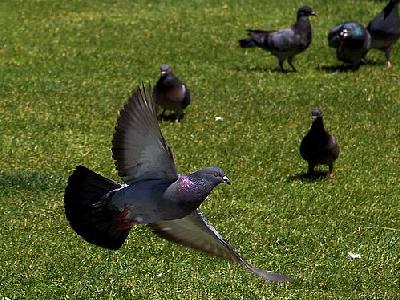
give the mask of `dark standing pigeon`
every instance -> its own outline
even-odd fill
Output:
[[[336,141],[336,139],[325,130],[323,122],[323,112],[319,109],[315,109],[311,111],[312,123],[311,129],[307,133],[302,140],[300,146],[300,153],[303,159],[308,162],[308,172],[309,174],[313,173],[315,166],[320,165],[329,165],[329,173],[332,173],[333,169],[333,164],[339,155],[339,147]]]
[[[190,174],[178,175],[172,153],[162,135],[157,121],[155,104],[151,96],[142,86],[136,90],[120,112],[114,134],[112,151],[118,173],[126,184],[118,184],[82,166],[78,166],[68,180],[64,198],[65,213],[72,228],[88,242],[108,249],[120,249],[134,224],[147,224],[157,235],[168,240],[200,250],[209,254],[237,262],[266,280],[284,282],[290,280],[287,276],[254,268],[240,257],[233,248],[214,228],[205,218],[198,208],[214,188],[221,183],[230,184],[222,169],[215,167],[208,167]]]
[[[275,31],[254,30],[250,29],[248,31],[249,38],[239,40],[240,47],[245,48],[249,48],[258,47],[270,52],[278,58],[280,68],[283,73],[284,71],[283,64],[286,59],[294,72],[296,70],[292,63],[294,56],[306,50],[310,45],[312,38],[312,31],[311,24],[309,20],[309,16],[315,16],[315,12],[308,6],[301,6],[297,12],[297,20],[291,27]]]
[[[364,57],[371,45],[371,38],[368,32],[363,25],[356,22],[344,22],[333,28],[329,31],[328,36],[328,45],[332,48],[336,48],[336,53],[337,59],[349,64],[350,64],[354,67],[359,67],[362,62],[363,57]]]
[[[383,10],[369,23],[367,29],[371,36],[372,41],[371,48],[379,49],[384,51],[386,57],[387,63],[387,67],[389,70],[392,66],[390,59],[391,59],[391,52],[394,45],[400,37],[400,18],[398,12],[398,4],[400,0],[390,0]]]
[[[166,63],[161,66],[161,75],[155,86],[153,90],[153,95],[155,99],[157,106],[161,108],[162,110],[160,117],[164,116],[165,110],[173,110],[175,113],[175,120],[178,121],[183,117],[183,110],[190,104],[191,100],[191,91],[177,78],[173,74],[170,68]]]

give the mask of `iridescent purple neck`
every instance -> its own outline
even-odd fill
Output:
[[[180,175],[178,181],[179,179],[179,187],[184,190],[187,191],[191,189],[191,188],[194,184],[194,182],[190,180],[188,176],[186,175]]]

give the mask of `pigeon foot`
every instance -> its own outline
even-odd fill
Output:
[[[327,182],[331,182],[335,177],[335,173],[328,173],[326,179],[329,181]]]

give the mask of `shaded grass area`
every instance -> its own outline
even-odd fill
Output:
[[[330,27],[344,20],[353,19],[365,23],[383,6],[383,1],[340,1],[309,1],[319,16],[313,20],[314,39],[310,49],[295,59],[296,73],[278,73],[276,59],[263,51],[238,49],[236,40],[244,36],[246,28],[276,28],[285,26],[293,21],[296,8],[303,3],[292,1],[194,1],[178,3],[174,1],[7,1],[0,2],[0,109],[2,113],[0,143],[0,234],[1,248],[0,297],[6,296],[12,299],[366,299],[397,299],[400,291],[400,245],[399,174],[400,170],[399,97],[399,45],[393,51],[393,71],[386,72],[383,53],[373,51],[368,55],[369,63],[355,72],[341,72],[333,50],[326,47],[326,34]],[[119,252],[111,252],[86,244],[69,227],[63,213],[63,192],[68,176],[78,163],[118,181],[111,157],[110,144],[117,113],[132,89],[142,81],[154,83],[158,76],[159,64],[168,62],[175,72],[192,90],[194,99],[181,125],[162,121],[161,128],[174,153],[180,172],[190,172],[208,165],[220,165],[232,181],[233,186],[217,188],[202,207],[207,217],[244,257],[259,267],[292,275],[296,280],[286,286],[265,283],[240,267],[158,239],[141,226],[135,229]],[[326,128],[337,137],[341,150],[333,181],[303,179],[307,167],[298,154],[299,142],[310,126],[309,111],[317,106],[324,110]],[[361,253],[360,260],[348,260],[347,251]],[[214,116],[223,116],[223,122],[214,122]]]

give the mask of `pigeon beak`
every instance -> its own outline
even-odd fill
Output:
[[[317,15],[313,10],[311,13],[311,16],[317,16]]]
[[[166,71],[161,71],[161,75],[165,75],[166,73]]]
[[[311,116],[312,122],[314,122],[317,118],[317,116]]]
[[[225,184],[229,184],[230,186],[231,183],[228,177],[227,176],[223,176],[222,179],[223,179],[223,183]]]

